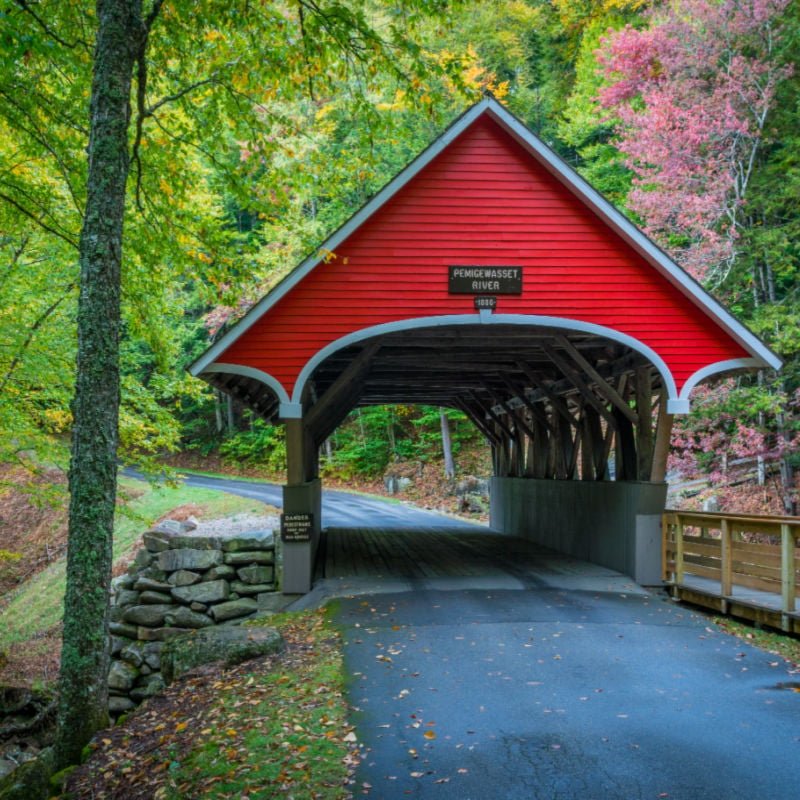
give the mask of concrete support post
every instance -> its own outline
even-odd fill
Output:
[[[307,513],[312,515],[312,526],[310,540],[306,542],[286,542],[282,544],[282,590],[284,594],[306,593],[312,588],[314,561],[320,537],[321,523],[321,482],[317,475],[315,451],[303,419],[286,419],[287,479],[287,484],[283,490],[283,514]]]
[[[321,480],[316,478],[301,484],[286,485],[283,490],[283,498],[284,514],[311,513],[314,518],[309,542],[286,542],[282,544],[283,567],[282,578],[282,593],[287,594],[304,594],[312,589],[314,562],[320,536],[321,498]]]

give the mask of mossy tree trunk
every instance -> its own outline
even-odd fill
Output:
[[[119,392],[120,280],[123,224],[129,157],[130,100],[133,71],[143,44],[142,0],[97,0],[97,27],[90,108],[87,199],[80,241],[80,292],[78,312],[77,380],[73,408],[74,423],[69,481],[70,495],[68,559],[60,681],[56,760],[59,767],[79,762],[82,748],[107,719],[108,623],[108,594],[112,562],[112,535],[116,488]]]

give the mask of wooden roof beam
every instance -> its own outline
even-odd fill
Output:
[[[351,394],[354,384],[360,384],[369,368],[371,361],[381,346],[378,342],[372,341],[365,346],[359,355],[352,360],[350,364],[324,393],[311,408],[306,416],[306,422],[310,428],[314,428],[322,414],[328,414],[341,398]]]
[[[487,417],[491,418],[509,438],[514,439],[514,435],[510,427],[505,424],[501,417],[493,412],[491,406],[483,403],[476,391],[469,392],[470,393],[474,401]]]
[[[608,382],[602,377],[588,360],[563,336],[557,336],[556,340],[572,359],[592,380],[596,389],[635,425],[638,425],[638,414],[631,408]]]
[[[500,443],[499,437],[474,409],[463,399],[456,399],[456,407],[461,410],[476,427],[491,443],[496,444]]]
[[[531,439],[535,438],[535,434],[527,424],[520,418],[519,414],[515,413],[515,409],[510,408],[507,402],[499,398],[490,387],[486,386],[487,390],[496,404],[500,404],[505,410],[508,415],[514,422],[515,426],[519,426]]]
[[[536,376],[527,364],[523,362],[517,362],[520,369],[525,375],[531,383],[543,396],[549,400],[555,411],[561,415],[570,426],[577,427],[578,421],[569,411],[566,401],[555,392]],[[531,402],[536,402],[536,400],[531,400]]]
[[[614,423],[613,415],[609,412],[605,405],[596,397],[577,371],[570,366],[554,349],[547,344],[543,342],[542,347],[544,351],[566,378],[577,388],[580,393],[606,420],[610,424]]]
[[[517,387],[504,375],[500,376],[513,395],[512,400],[518,399],[523,407],[527,408],[534,417],[541,425],[545,426],[550,433],[554,433],[554,428],[547,417],[546,413],[527,398],[524,389],[522,391]],[[531,432],[531,438],[535,438]]]

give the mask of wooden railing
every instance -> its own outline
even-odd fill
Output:
[[[798,542],[800,535],[800,517],[774,517],[754,515],[668,510],[662,515],[664,580],[678,589],[709,592],[713,589],[721,600],[720,610],[727,611],[728,602],[738,602],[773,610],[782,616],[781,628],[794,631],[798,626],[797,621],[785,618],[790,614],[795,615],[800,584]],[[745,599],[743,590],[753,590]]]

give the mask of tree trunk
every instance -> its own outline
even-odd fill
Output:
[[[757,482],[759,486],[764,486],[766,477],[765,472],[765,464],[763,455],[759,454],[756,456],[757,462]],[[766,427],[767,423],[764,411],[759,411],[757,417],[759,429],[763,431]],[[760,389],[764,392],[765,377],[763,369],[759,369],[757,375],[757,382]]]
[[[397,454],[395,430],[395,418],[394,411],[391,407],[388,411],[386,427],[389,453],[391,461],[397,461]]]
[[[794,494],[794,470],[791,462],[789,458],[789,453],[785,451],[780,460],[780,473],[784,513],[788,515],[793,516],[797,514],[797,503]],[[777,435],[782,439],[788,443],[790,439],[790,433],[787,429],[784,412],[780,411],[776,416],[777,430]]]
[[[233,400],[232,396],[228,394],[227,399],[227,424],[229,433],[232,434],[235,432],[235,422]]]
[[[452,443],[449,422],[445,409],[440,409],[440,422],[445,475],[449,480],[455,477],[455,467],[452,449]]]
[[[359,423],[361,444],[362,451],[366,452],[366,437],[365,428],[363,420],[362,413],[360,407],[357,410],[357,415]]]
[[[216,430],[217,434],[222,434],[223,430],[223,425],[222,410],[221,406],[222,402],[222,394],[220,390],[214,389],[213,393],[214,397],[215,412]]]
[[[80,291],[77,322],[78,330],[77,376],[73,410],[74,422],[69,480],[70,496],[68,557],[56,746],[56,768],[80,762],[82,748],[107,719],[108,605],[112,558],[112,533],[116,491],[119,390],[120,277],[124,208],[129,163],[128,136],[132,74],[142,39],[141,0],[97,0],[97,34],[90,105],[87,200],[80,240]]]

